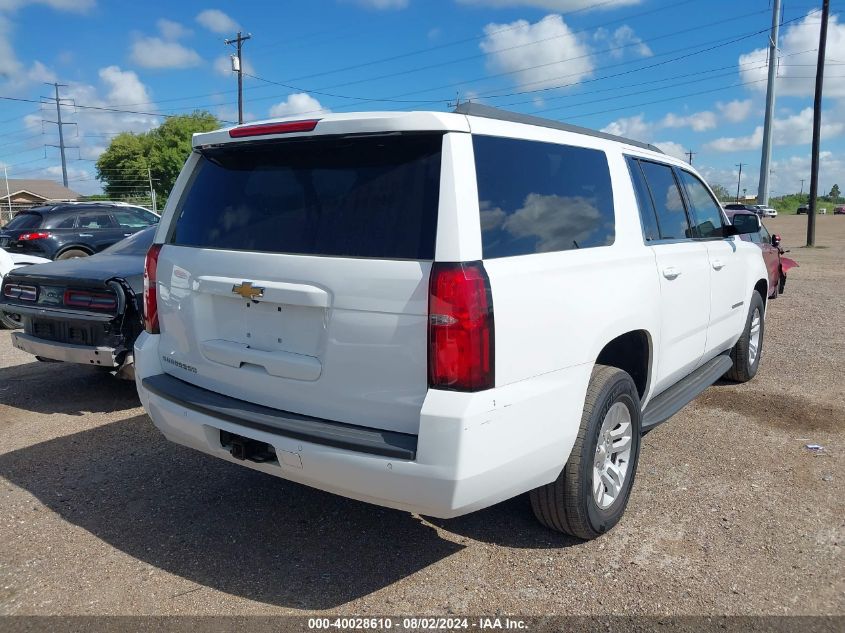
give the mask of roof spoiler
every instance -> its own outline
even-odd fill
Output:
[[[635,146],[662,154],[664,152],[654,145],[606,133],[545,118],[513,112],[485,105],[469,102],[458,104],[453,113],[499,120],[556,129],[579,134],[615,141]]]

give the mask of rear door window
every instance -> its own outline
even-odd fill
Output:
[[[611,245],[615,238],[615,222],[612,187],[606,154],[598,150],[550,143],[477,135],[473,139],[479,197],[483,258],[494,258]]]
[[[205,151],[177,208],[177,221],[171,240],[176,245],[196,247],[325,256],[428,260],[434,257],[439,191],[442,133],[386,136],[326,138],[232,145]]]
[[[687,239],[695,236],[690,226],[680,191],[671,167],[665,165],[643,160],[639,161],[646,180],[657,217],[660,239]]]
[[[643,236],[646,242],[660,239],[659,230],[657,224],[654,206],[638,160],[632,157],[627,157],[626,159],[634,188],[640,214],[643,230]]]

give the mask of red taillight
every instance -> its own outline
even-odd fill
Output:
[[[304,120],[276,123],[263,124],[244,126],[233,128],[229,130],[229,137],[236,138],[286,133],[305,132],[313,131],[320,119],[314,119],[312,120]]]
[[[478,391],[494,387],[494,327],[492,298],[488,276],[481,262],[447,263],[434,262],[429,285],[429,322],[428,326],[429,342],[428,359],[429,387],[460,391]]]
[[[18,237],[18,241],[30,241],[34,240],[45,239],[51,237],[51,233],[47,232],[33,232],[29,233],[24,233]]]
[[[83,307],[93,309],[114,309],[117,305],[116,297],[112,294],[102,293],[95,293],[87,291],[73,290],[66,290],[63,297],[64,304],[68,306]]]
[[[145,330],[151,334],[159,334],[159,321],[157,311],[157,268],[158,260],[162,245],[160,244],[153,244],[146,255],[144,271],[144,316]]]

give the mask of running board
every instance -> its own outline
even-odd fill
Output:
[[[643,412],[641,431],[645,433],[670,418],[725,374],[732,367],[732,361],[727,352],[710,360],[690,374],[661,393],[652,400]]]

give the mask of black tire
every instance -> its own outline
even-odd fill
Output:
[[[641,441],[641,415],[639,395],[635,384],[629,374],[615,367],[596,365],[592,373],[585,401],[580,428],[570,456],[563,470],[556,480],[529,493],[533,511],[538,520],[548,528],[587,540],[598,537],[616,525],[624,513],[635,477]],[[631,427],[631,443],[627,469],[619,493],[606,509],[600,507],[593,495],[593,464],[596,457],[600,432],[607,413],[615,403],[622,403],[629,411]]]
[[[786,275],[781,272],[779,280],[779,285],[778,290],[779,294],[783,294],[785,290],[785,285],[787,280]]]
[[[79,249],[68,249],[60,254],[54,259],[59,260],[64,260],[68,259],[77,258],[87,257],[91,254],[83,250]]]
[[[8,329],[18,329],[23,327],[20,315],[11,313],[8,313],[0,311],[0,324],[3,328]]]
[[[764,341],[765,319],[764,320],[765,311],[764,304],[759,292],[753,291],[751,298],[748,313],[743,333],[729,354],[734,366],[723,376],[732,381],[742,383],[751,380],[757,373],[762,355],[762,349]],[[756,354],[751,355],[750,344],[752,338],[751,331],[755,313],[759,316],[759,337]]]

